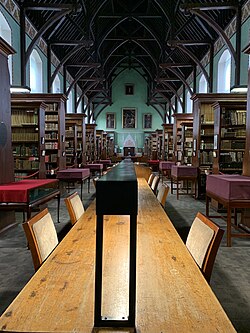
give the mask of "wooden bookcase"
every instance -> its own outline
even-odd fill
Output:
[[[84,164],[86,156],[85,153],[85,114],[73,114],[69,113],[71,114],[66,114],[65,123],[66,146],[65,148],[66,152],[66,162],[69,166],[72,161],[71,165],[75,164],[78,165]],[[73,152],[73,157],[72,155]]]
[[[157,158],[155,159],[162,160],[163,160],[162,152],[163,150],[163,130],[158,129],[154,132],[156,132],[156,142]]]
[[[0,71],[1,75],[0,94],[0,166],[1,164],[0,173],[0,184],[8,183],[14,181],[14,165],[12,152],[11,137],[11,110],[10,87],[10,79],[8,65],[8,56],[15,53],[14,49],[8,44],[0,36]],[[11,225],[15,223],[15,216],[14,211],[0,211],[0,232],[6,229]]]
[[[56,171],[67,168],[66,167],[65,136],[65,105],[67,98],[62,94],[53,94],[33,93],[28,94],[16,94],[11,96],[12,101],[43,102],[46,104],[45,115],[45,136],[44,145],[45,155],[46,177],[56,177]]]
[[[162,160],[165,160],[172,161],[173,155],[173,124],[163,124],[163,139],[162,137],[163,142],[162,149]]]
[[[246,145],[246,101],[239,101],[235,102],[217,102],[213,104],[214,112],[214,150],[213,169],[213,173],[220,173],[218,172],[233,174],[242,174],[244,154]]]
[[[182,163],[183,161],[183,148],[182,141],[183,133],[182,135],[183,125],[185,122],[189,122],[189,123],[193,121],[193,114],[191,113],[177,113],[173,114],[174,119],[173,130],[173,150],[174,152],[172,160],[175,162],[179,162]]]
[[[186,122],[188,121],[181,123],[182,130],[181,149],[181,164],[188,165],[192,164],[193,144],[193,122]]]
[[[97,161],[101,159],[106,159],[104,158],[106,155],[106,132],[103,130],[96,130],[96,159]]]
[[[148,137],[149,139],[148,145],[149,147],[148,152],[148,156],[149,160],[157,160],[158,155],[157,152],[157,136],[156,132],[152,132],[150,136]]]
[[[88,163],[95,162],[96,160],[97,153],[96,142],[96,124],[86,124],[86,155],[85,153],[86,159],[86,163]]]
[[[77,162],[77,125],[74,123],[69,123],[68,124],[67,119],[65,119],[65,143],[66,163],[66,167],[72,167],[76,166]]]
[[[243,167],[243,175],[248,176],[250,176],[250,67],[248,67],[248,83],[247,102],[247,106],[246,125],[246,147],[244,156]],[[250,55],[250,44],[245,48],[244,53]],[[249,228],[250,226],[250,221],[249,223]]]
[[[220,101],[243,101],[247,98],[245,94],[214,93],[213,93],[199,93],[193,95],[191,99],[193,100],[193,135],[194,145],[193,160],[193,165],[202,169],[202,173],[204,169],[212,170],[213,160],[214,134],[214,114],[213,103]]]
[[[198,179],[198,197],[205,196],[206,190],[206,173],[210,173],[213,169],[214,157],[214,114],[213,103],[220,101],[228,101],[232,102],[237,101],[241,101],[246,99],[246,94],[215,93],[197,93],[192,96],[193,104],[193,134],[194,146],[193,157],[192,162],[194,166],[199,168]]]
[[[12,146],[14,161],[14,165],[15,175],[20,176],[27,176],[39,171],[38,178],[45,178],[45,112],[46,104],[42,102],[36,102],[22,101],[15,99],[11,101],[11,118],[12,140]]]

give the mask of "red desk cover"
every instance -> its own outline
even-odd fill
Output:
[[[77,179],[81,180],[90,176],[90,172],[89,168],[69,168],[67,169],[61,170],[57,172],[57,178],[61,180],[66,179],[68,180],[73,179]]]
[[[89,164],[85,165],[85,168],[89,168],[91,170],[98,170],[96,171],[101,170],[103,169],[103,164],[99,163],[101,164],[95,163],[91,164]]]
[[[175,165],[175,162],[169,161],[160,161],[159,164],[159,169],[162,170],[171,170],[172,166]]]
[[[206,191],[207,191],[223,199],[232,201],[233,200],[250,200],[250,177],[239,175],[208,175],[206,182]]]
[[[180,165],[182,166],[173,165],[171,169],[171,175],[177,177],[188,177],[188,176],[192,177],[196,177],[197,175],[197,168],[192,166]]]
[[[9,203],[7,202],[21,203],[28,202],[29,196],[28,191],[35,188],[43,187],[50,184],[59,182],[55,179],[51,180],[45,179],[30,179],[28,180],[23,180],[18,182],[14,182],[0,185],[0,202],[4,202]]]
[[[154,165],[158,165],[159,164],[159,160],[150,160],[149,159],[148,164]]]
[[[100,160],[99,163],[102,164],[111,164],[111,160],[109,159],[105,159],[107,160]]]

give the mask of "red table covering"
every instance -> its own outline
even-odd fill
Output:
[[[18,182],[14,182],[0,185],[0,202],[16,202],[21,203],[28,202],[29,196],[28,192],[32,189],[42,187],[51,184],[56,183],[59,181],[56,179],[49,180],[47,179],[30,179],[28,180],[23,180]]]
[[[239,175],[208,175],[206,182],[206,191],[207,191],[213,194],[226,200],[250,200],[250,177]]]
[[[88,168],[70,168],[62,170],[61,170],[57,172],[57,178],[60,179],[77,179],[82,180],[80,179],[86,178],[90,176],[90,169]]]

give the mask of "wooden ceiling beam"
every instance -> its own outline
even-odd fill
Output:
[[[184,68],[189,68],[194,66],[192,64],[176,63],[162,63],[158,65],[160,66],[159,67],[162,69],[169,68],[175,68],[173,67],[181,68],[179,67]]]

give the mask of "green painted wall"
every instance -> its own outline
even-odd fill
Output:
[[[111,112],[115,114],[115,121],[116,143],[119,147],[123,147],[124,142],[129,134],[135,142],[135,147],[142,148],[144,145],[144,131],[153,131],[157,129],[162,129],[163,118],[159,114],[153,107],[147,105],[147,84],[143,77],[139,73],[134,70],[127,70],[123,72],[114,80],[112,88],[112,98],[113,104],[110,106],[104,109],[96,119],[97,129],[101,129],[109,131],[112,129],[106,129],[106,114]],[[122,127],[122,108],[135,108],[137,116],[136,123],[136,128],[132,128],[126,129]],[[152,128],[145,130],[143,127],[143,114],[147,113],[152,114]],[[125,84],[130,84],[134,85],[134,95],[125,95]],[[162,111],[161,115],[163,115]]]

